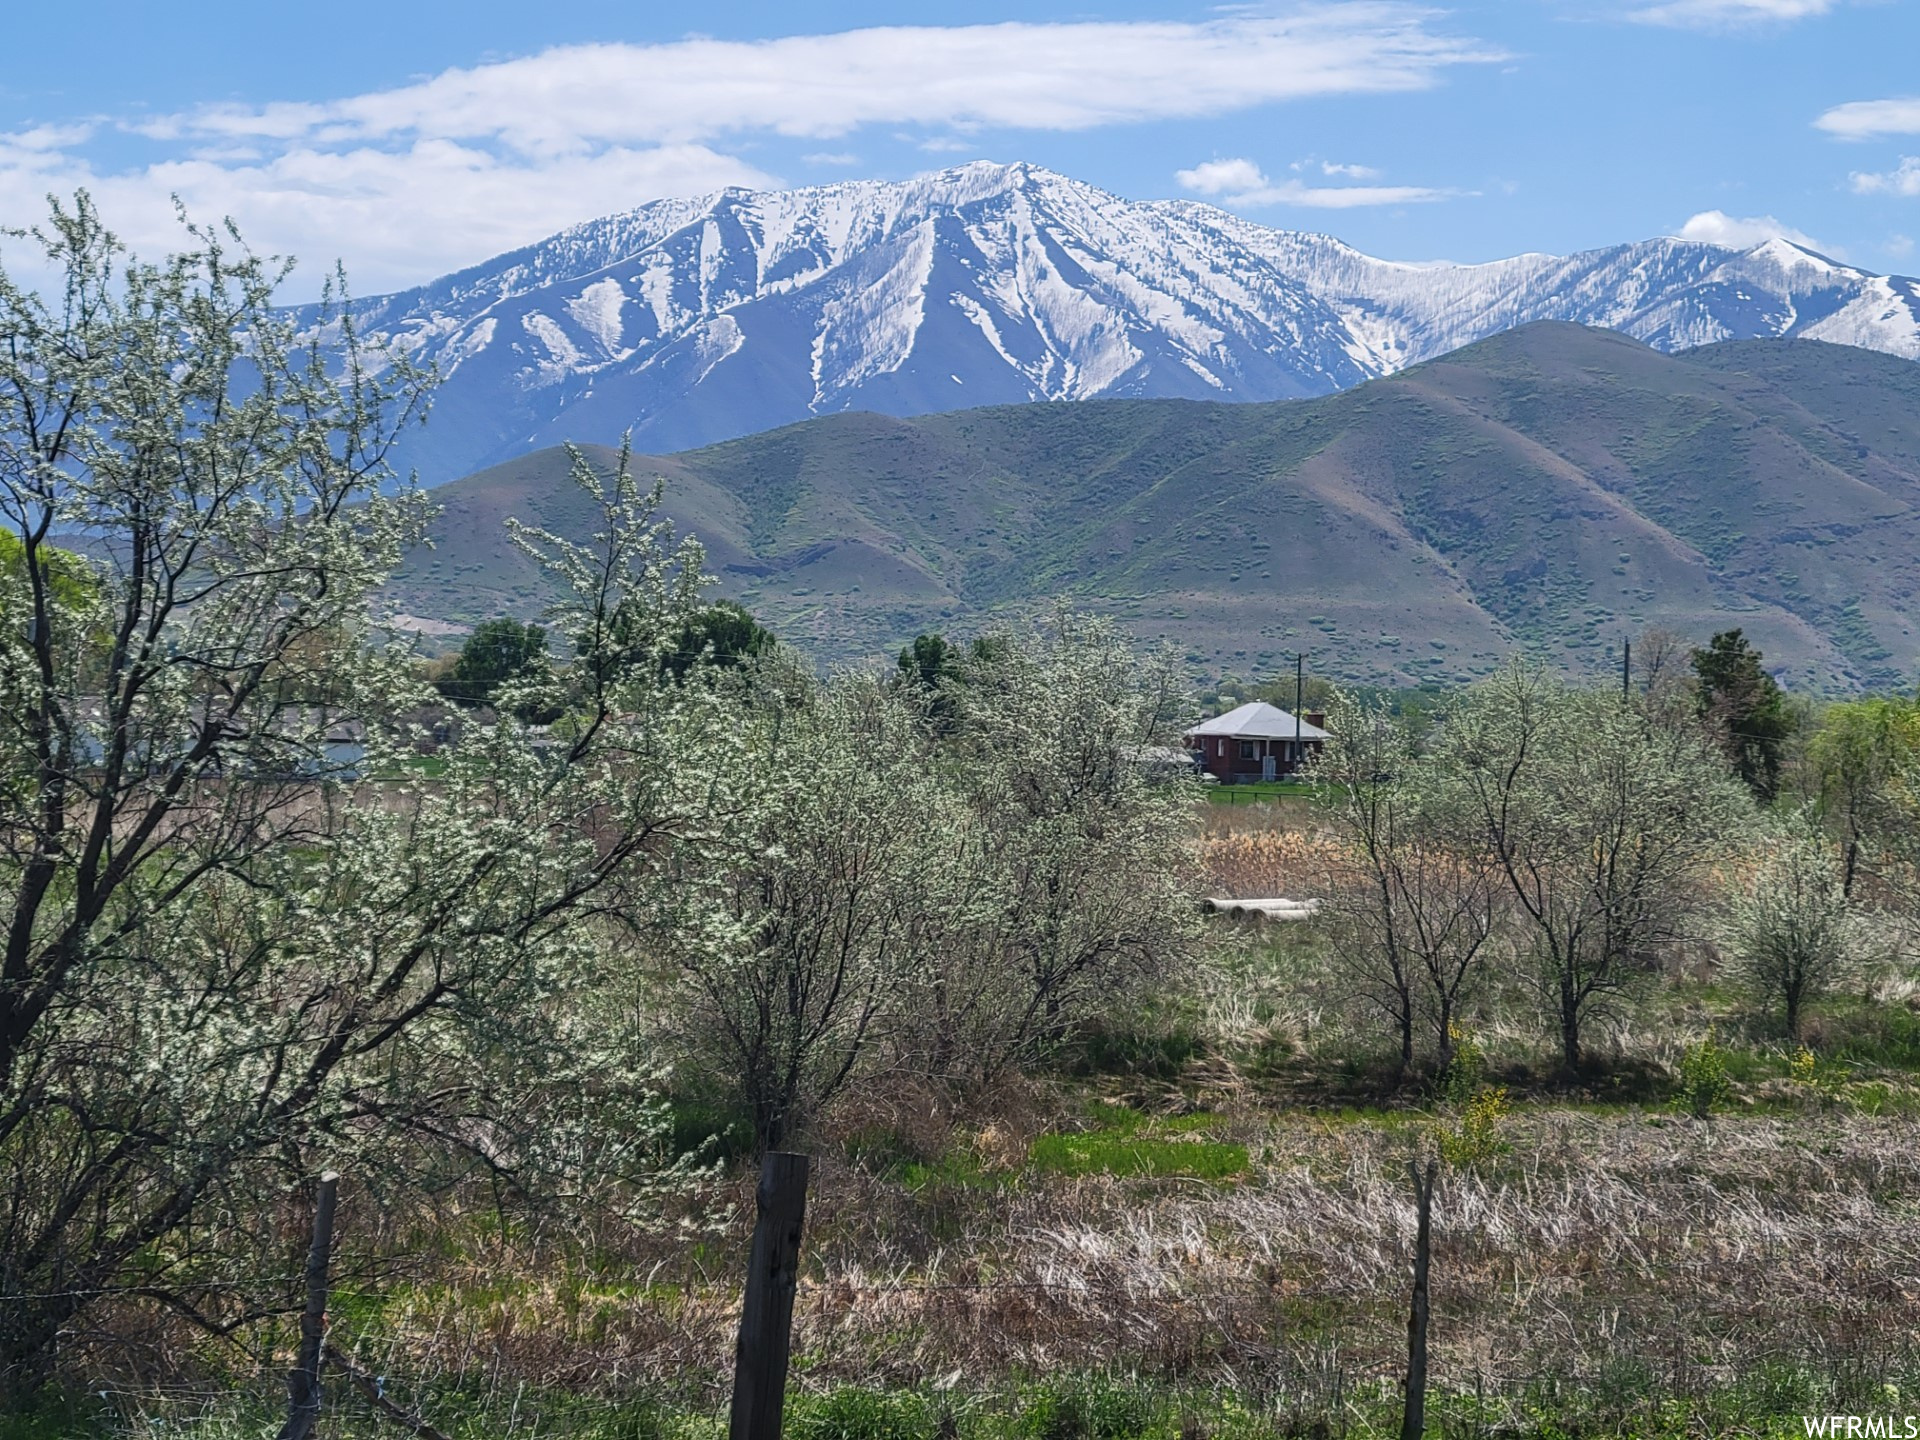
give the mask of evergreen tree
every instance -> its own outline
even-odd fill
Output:
[[[592,662],[606,672],[601,678],[609,681],[635,666],[657,667],[658,673],[683,680],[699,663],[729,669],[751,658],[770,653],[778,639],[736,601],[720,601],[703,606],[670,632],[655,632],[648,622],[654,611],[630,596],[613,612],[606,636],[578,635],[574,642],[576,651],[585,656],[591,652],[600,657]]]
[[[451,672],[437,687],[450,699],[469,704],[489,704],[504,683],[538,671],[549,663],[545,629],[505,617],[481,623],[467,640]]]
[[[1763,800],[1771,800],[1777,791],[1783,747],[1793,727],[1780,686],[1762,667],[1762,654],[1745,640],[1740,628],[1714,634],[1707,648],[1694,650],[1691,661],[1696,676],[1698,712],[1709,726],[1733,771]]]
[[[663,658],[663,669],[681,679],[699,661],[720,668],[735,668],[748,659],[769,653],[777,642],[773,633],[761,625],[745,607],[736,602],[722,600],[703,607],[680,631],[675,641]]]
[[[960,669],[961,651],[936,632],[919,634],[911,644],[900,651],[897,662],[898,671],[902,677],[930,690],[937,688],[942,682],[957,678]]]

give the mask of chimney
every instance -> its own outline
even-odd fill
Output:
[[[1326,719],[1326,712],[1307,712],[1304,718],[1308,724],[1321,729],[1325,729]]]

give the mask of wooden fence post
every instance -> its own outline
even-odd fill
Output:
[[[780,1440],[790,1337],[809,1165],[808,1156],[772,1151],[764,1157],[757,1192],[757,1213],[737,1342],[730,1440]]]
[[[1431,1202],[1438,1171],[1438,1162],[1429,1158],[1423,1176],[1417,1163],[1409,1163],[1416,1196],[1417,1226],[1413,1275],[1413,1291],[1408,1330],[1409,1353],[1401,1440],[1421,1440],[1424,1430],[1427,1381],[1427,1333],[1429,1313],[1428,1278],[1429,1274]]]
[[[312,1236],[306,1272],[307,1299],[301,1322],[301,1338],[294,1369],[289,1374],[289,1416],[277,1440],[306,1440],[317,1423],[322,1400],[321,1370],[338,1175],[327,1171],[319,1177],[313,1217]]]

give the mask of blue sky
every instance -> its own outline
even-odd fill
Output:
[[[1033,160],[1132,198],[1199,196],[1273,226],[1326,231],[1384,258],[1481,260],[1532,249],[1560,252],[1665,233],[1749,243],[1782,232],[1870,270],[1920,271],[1920,0],[1518,0],[1426,6],[1383,0],[1285,4],[706,4],[329,2],[320,20],[296,6],[97,3],[19,8],[0,65],[0,226],[31,223],[47,191],[86,183],[137,247],[166,246],[174,192],[200,217],[233,214],[256,245],[302,256],[302,292],[338,257],[362,294],[415,283],[598,214],[729,184],[808,184],[855,177],[899,178],[967,159]]]

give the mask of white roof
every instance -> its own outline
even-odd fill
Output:
[[[1249,702],[1231,711],[1203,722],[1187,732],[1188,738],[1223,736],[1231,738],[1280,739],[1324,740],[1331,739],[1329,732],[1272,705],[1261,702]]]

